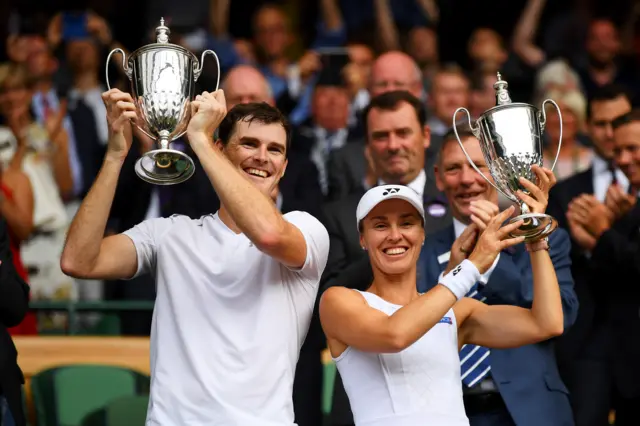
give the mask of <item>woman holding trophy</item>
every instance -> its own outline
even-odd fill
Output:
[[[501,226],[514,212],[513,206],[495,216],[481,234],[475,224],[469,225],[451,248],[452,264],[460,263],[441,278],[439,285],[421,295],[416,290],[417,261],[425,238],[423,205],[420,197],[409,188],[397,184],[372,188],[361,199],[356,213],[363,249],[367,250],[374,273],[374,280],[366,292],[339,287],[328,288],[320,301],[320,317],[330,350],[341,376],[358,426],[469,426],[463,403],[459,349],[465,343],[494,348],[516,347],[545,340],[563,333],[563,314],[559,288],[546,239],[526,243],[533,269],[534,301],[531,310],[513,306],[487,305],[466,295],[474,289],[482,273],[489,269],[500,251],[525,241],[523,236],[511,237],[510,233],[523,224],[521,219]],[[530,195],[519,192],[519,196],[534,213],[544,213],[549,191],[556,181],[551,171],[535,165],[531,167],[539,182],[539,187],[523,178],[519,180]]]

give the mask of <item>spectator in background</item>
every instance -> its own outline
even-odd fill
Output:
[[[560,140],[560,125],[562,124],[562,141],[557,162],[553,171],[559,181],[584,171],[590,167],[593,157],[593,150],[582,145],[579,138],[586,130],[586,100],[580,91],[574,90],[563,92],[555,90],[546,93],[542,98],[554,100],[560,108],[562,116],[562,123],[555,108],[550,107],[546,108],[546,135],[543,153],[543,165],[548,168],[552,166],[557,154]]]
[[[17,361],[17,351],[9,333],[8,329],[21,323],[25,316],[28,308],[29,287],[16,270],[12,256],[11,245],[6,224],[4,219],[0,219],[0,424],[5,425],[26,426],[26,416],[23,410],[23,403],[21,391],[23,380],[23,376]]]
[[[329,200],[339,200],[350,194],[357,193],[361,195],[369,184],[364,184],[366,178],[374,175],[364,155],[365,142],[358,139],[331,153],[327,166],[328,172]],[[389,91],[403,90],[407,91],[418,99],[424,99],[424,89],[422,83],[420,70],[414,60],[405,53],[398,51],[392,51],[381,55],[377,58],[372,67],[368,87],[369,97],[374,97]],[[364,118],[361,112],[358,116],[359,128],[364,129]]]
[[[292,148],[300,154],[310,159],[315,165],[319,172],[319,184],[324,196],[328,195],[329,189],[327,171],[327,162],[332,152],[341,148],[346,144],[349,137],[348,123],[350,108],[350,98],[343,71],[342,64],[325,66],[320,72],[314,88],[311,106],[311,117],[305,123],[294,130]]]
[[[568,227],[577,246],[589,256],[589,283],[603,307],[596,311],[596,315],[601,316],[606,329],[594,335],[593,345],[587,348],[591,357],[596,357],[590,363],[580,362],[581,367],[587,368],[580,373],[593,380],[588,388],[578,388],[574,407],[581,414],[575,418],[581,421],[578,426],[600,425],[607,422],[607,415],[611,408],[615,409],[615,426],[628,426],[640,424],[640,415],[638,409],[640,402],[640,367],[637,361],[640,357],[640,318],[638,311],[640,304],[640,295],[637,284],[640,279],[640,206],[638,202],[638,190],[640,183],[640,112],[635,110],[614,120],[615,161],[628,178],[631,188],[628,194],[615,184],[609,186],[604,202],[589,194],[583,194],[573,199],[567,208]],[[617,284],[603,289],[601,284],[608,282]]]
[[[290,21],[282,7],[274,3],[264,3],[253,15],[253,40],[257,61],[256,65],[268,81],[276,104],[284,113],[289,114],[293,123],[297,124],[305,120],[309,113],[309,98],[314,73],[320,69],[319,56],[312,49],[322,47],[342,47],[346,41],[346,34],[340,13],[335,0],[323,0],[321,4],[323,13],[319,26],[318,36],[311,49],[306,51],[298,60],[292,61],[288,53],[294,41],[294,33]],[[209,47],[218,52],[222,69],[228,70],[237,65],[246,62],[246,58],[241,57],[228,33],[229,0],[217,0],[214,4],[214,13],[212,21],[212,36],[209,42]]]
[[[590,98],[598,87],[611,83],[621,84],[629,87],[635,96],[638,91],[639,85],[635,67],[630,64],[623,55],[620,31],[614,22],[607,18],[595,18],[589,24],[585,46],[586,50],[586,57],[577,67],[587,97]]]
[[[432,78],[439,68],[440,64],[438,45],[438,35],[435,27],[431,26],[422,26],[411,29],[407,37],[406,50],[411,57],[415,60],[422,72],[425,90],[429,91]]]
[[[68,221],[60,195],[72,189],[72,179],[68,163],[67,136],[62,125],[64,109],[49,117],[44,127],[34,121],[29,108],[31,101],[31,92],[28,88],[24,70],[14,65],[5,77],[0,79],[0,114],[4,117],[8,127],[0,127],[0,163],[8,176],[4,184],[5,197],[8,201],[5,207],[9,208],[15,203],[20,209],[19,214],[9,215],[6,220],[12,229],[12,244],[18,252],[13,256],[16,261],[22,260],[29,275],[28,280],[31,284],[34,297],[52,296],[57,291],[67,295],[74,293],[71,280],[63,275],[59,267],[59,257]],[[30,313],[18,332],[33,335],[36,331],[35,314]]]
[[[496,94],[494,86],[497,80],[497,75],[493,73],[480,72],[476,72],[470,80],[469,110],[472,118],[474,120],[478,119],[484,112],[493,107],[496,106]]]
[[[492,349],[471,345],[463,346],[460,351],[461,383],[466,412],[472,426],[502,425],[535,426],[563,426],[572,424],[572,414],[566,389],[557,371],[553,340],[546,340],[539,343],[512,348]],[[438,187],[446,196],[453,219],[449,226],[427,237],[422,253],[424,268],[423,279],[418,281],[418,292],[426,292],[439,282],[441,273],[449,271],[462,259],[467,258],[468,253],[460,253],[461,247],[453,243],[469,225],[474,224],[482,231],[490,219],[499,213],[497,193],[470,165],[454,135],[451,131],[444,139],[437,165],[436,175]],[[532,263],[523,243],[510,249],[501,251],[495,261],[478,282],[478,287],[467,295],[490,305],[511,305],[529,308],[532,302]],[[569,260],[570,243],[566,231],[558,229],[550,235],[548,243],[550,258],[556,272],[562,302],[565,331],[574,323],[578,309]],[[468,129],[462,129],[461,140],[474,163],[487,174],[487,167],[479,142]]]
[[[534,96],[532,100],[534,104],[539,105],[546,99],[545,95],[550,92],[559,93],[565,93],[582,92],[583,89],[579,74],[572,68],[567,60],[563,59],[555,59],[541,66],[535,78]]]
[[[469,94],[470,85],[469,80],[462,68],[456,65],[445,65],[439,69],[433,77],[429,96],[428,105],[430,110],[429,125],[431,129],[433,143],[430,149],[432,153],[437,154],[439,150],[441,139],[451,127],[455,110],[460,107],[469,107]],[[455,117],[459,120],[463,117]]]
[[[613,374],[610,339],[611,327],[606,314],[606,303],[600,295],[600,290],[593,280],[597,272],[590,254],[579,241],[580,235],[575,238],[572,231],[572,273],[580,306],[576,322],[570,330],[558,340],[557,349],[560,372],[569,390],[576,426],[596,426],[606,423],[612,403],[614,383],[619,381]],[[591,194],[600,202],[605,202],[610,186],[615,185],[625,194],[628,190],[629,182],[626,176],[614,163],[614,153],[615,143],[612,123],[618,118],[630,112],[632,107],[628,92],[624,88],[614,85],[607,85],[595,91],[588,108],[588,127],[595,154],[590,168],[567,179],[551,190],[548,213],[557,219],[559,227],[570,230],[567,218],[567,211],[573,200],[585,194]]]

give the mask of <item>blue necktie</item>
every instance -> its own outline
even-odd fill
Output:
[[[490,350],[484,347],[470,344],[465,344],[461,349],[459,354],[461,363],[461,375],[462,381],[469,389],[478,383],[489,374],[491,368],[490,363]],[[485,300],[480,295],[478,291],[478,284],[476,283],[467,296],[483,302]]]

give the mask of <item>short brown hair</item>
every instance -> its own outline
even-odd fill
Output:
[[[225,147],[233,135],[237,123],[243,121],[249,123],[256,122],[264,124],[281,124],[285,131],[286,135],[286,149],[285,154],[288,155],[291,143],[291,136],[290,125],[286,117],[276,108],[264,102],[259,103],[253,103],[239,104],[233,107],[227,114],[218,128],[218,137]]]
[[[365,135],[368,135],[368,117],[372,109],[379,109],[385,111],[394,111],[400,107],[401,103],[407,103],[412,106],[416,114],[416,117],[421,127],[424,127],[427,121],[427,117],[426,108],[420,100],[409,92],[404,90],[396,90],[383,93],[371,99],[369,103],[363,112]]]
[[[636,108],[628,113],[621,116],[613,120],[612,125],[614,130],[622,126],[636,122],[640,122],[640,109]]]
[[[437,163],[439,165],[441,165],[444,150],[447,145],[455,141],[457,144],[458,140],[455,133],[453,128],[449,129],[443,137],[438,154]],[[456,128],[460,141],[464,141],[466,139],[470,137],[476,137],[471,128],[468,124],[458,124]]]

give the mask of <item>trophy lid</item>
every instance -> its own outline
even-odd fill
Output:
[[[508,89],[508,83],[502,79],[500,72],[498,72],[497,77],[498,81],[493,85],[494,89],[496,92],[496,106],[510,104],[512,103]]]
[[[165,22],[163,17],[161,17],[160,22],[160,26],[156,27],[157,43],[168,43],[169,41],[169,36],[170,32],[169,28],[164,25],[164,21]]]

